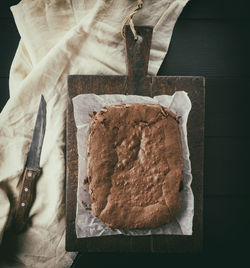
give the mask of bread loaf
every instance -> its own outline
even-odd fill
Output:
[[[92,117],[88,138],[87,161],[87,170],[92,213],[108,226],[112,228],[126,228],[130,229],[141,228],[154,228],[165,224],[173,220],[181,205],[180,185],[182,178],[182,150],[180,132],[176,115],[168,109],[158,105],[130,104],[122,104],[103,108]]]

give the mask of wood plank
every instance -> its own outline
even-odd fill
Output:
[[[160,75],[174,75],[191,76],[193,75],[209,77],[221,76],[244,77],[249,77],[249,66],[248,68],[250,57],[250,40],[246,34],[249,30],[250,26],[250,22],[227,22],[223,21],[219,22],[215,21],[183,21],[179,20],[176,24],[171,41],[167,56],[165,58],[158,73]]]
[[[11,18],[13,17],[11,12],[10,10],[10,6],[12,6],[17,4],[21,1],[19,0],[10,0],[6,1],[0,1],[0,18]]]
[[[250,182],[248,174],[249,160],[249,155],[250,141],[249,137],[245,138],[225,137],[207,137],[205,140],[205,156],[204,179],[205,193],[207,197],[207,195],[222,194],[226,195],[230,194],[243,195],[250,194]]]
[[[249,136],[246,122],[248,121],[248,103],[250,92],[250,80],[246,78],[245,79],[233,78],[208,78],[206,81],[206,111],[205,132],[205,136],[240,136],[245,137]],[[5,78],[0,79],[1,89],[1,94],[0,105],[2,109],[9,96],[8,89],[8,79]]]
[[[121,254],[113,253],[82,253],[78,261],[72,268],[81,268],[87,265],[91,265],[93,267],[101,266],[106,267],[132,267],[148,267],[152,267],[160,265],[164,267],[166,266],[181,267],[180,265],[185,265],[189,267],[200,267],[194,265],[201,261],[200,255],[196,254],[178,254],[156,253],[119,253]],[[162,264],[166,264],[165,266]]]
[[[5,104],[9,98],[9,84],[8,86],[9,79],[7,78],[1,78],[0,76],[0,82],[1,90],[0,97],[1,95],[0,102],[0,112],[1,112]]]
[[[219,252],[232,253],[238,252],[242,254],[247,252],[249,249],[248,245],[249,241],[249,235],[250,217],[249,213],[250,209],[250,196],[245,196],[241,197],[237,196],[227,196],[229,197],[221,196],[213,196],[205,199],[204,210],[204,238],[206,242],[205,247],[205,251],[213,253]]]
[[[156,263],[166,263],[170,266],[179,267],[182,265],[193,267],[200,267],[201,263],[205,263],[205,267],[212,267],[216,264],[222,267],[232,267],[232,265],[244,265],[244,261],[248,256],[249,246],[248,248],[249,234],[248,229],[250,225],[250,217],[248,212],[250,209],[250,197],[228,197],[215,196],[205,198],[204,221],[205,227],[204,232],[204,251],[200,254],[176,254],[160,253],[148,254],[138,253],[134,254],[98,253],[83,253],[74,267],[75,268],[82,267],[87,264],[94,266],[100,265],[104,266],[113,264],[117,266],[128,266],[132,264],[147,267],[155,266]]]
[[[218,136],[245,137],[249,136],[248,128],[246,123],[248,120],[248,102],[250,95],[250,79],[228,78],[208,78],[206,81],[206,109],[205,132],[205,136]],[[8,88],[8,79],[5,78],[0,79],[1,89],[1,95],[0,104],[1,110],[9,97]]]
[[[249,134],[247,122],[249,121],[248,109],[250,96],[250,78],[222,78],[210,78],[206,79],[206,113],[205,132],[205,136],[222,136],[249,137]]]
[[[236,5],[234,0],[211,0],[207,1],[201,0],[191,0],[186,6],[181,14],[180,19],[250,19],[250,15],[249,12],[250,8],[250,4],[248,0],[238,0]],[[0,18],[12,17],[12,13],[10,12],[9,7],[18,4],[21,0],[9,0],[7,1],[0,1]]]
[[[137,41],[134,40],[135,38],[130,30],[125,32],[126,42],[127,74],[127,78],[126,82],[127,86],[126,90],[126,94],[142,95],[151,96],[152,94],[152,82],[150,77],[147,77],[148,70],[148,66],[150,51],[152,36],[152,27],[137,27],[137,33],[138,37]]]
[[[229,19],[250,19],[250,0],[238,0],[236,3],[235,0],[211,0],[207,1],[201,0],[192,0],[188,2],[181,15],[179,19],[218,19],[222,20]]]
[[[13,19],[7,19],[0,19],[1,34],[0,51],[0,60],[1,58],[0,65],[0,77],[7,77],[9,76],[9,72],[11,65],[13,59],[17,48],[18,44],[20,38],[16,27],[14,22]]]

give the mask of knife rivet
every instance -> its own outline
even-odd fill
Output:
[[[29,189],[26,187],[24,189],[25,192],[28,192]]]
[[[21,203],[21,206],[24,207],[25,205],[25,203]]]
[[[29,176],[27,177],[32,177],[32,172],[29,171],[27,175]]]

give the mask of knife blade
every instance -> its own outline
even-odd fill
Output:
[[[36,120],[33,135],[24,171],[21,180],[21,184],[20,191],[14,216],[14,228],[17,234],[24,230],[27,226],[29,218],[29,213],[35,199],[36,193],[36,185],[42,171],[40,167],[40,159],[45,132],[46,126],[46,103],[42,94]]]

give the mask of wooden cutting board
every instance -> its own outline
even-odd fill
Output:
[[[196,252],[202,250],[203,210],[203,165],[204,143],[204,119],[205,97],[205,79],[202,77],[185,77],[180,76],[176,77],[162,76],[148,76],[147,73],[152,34],[152,27],[136,27],[139,38],[136,42],[129,27],[125,29],[127,57],[128,76],[86,75],[70,75],[68,79],[68,105],[66,135],[66,251],[94,252]],[[171,95],[180,90],[187,92],[192,104],[192,109],[189,116],[187,128],[193,179],[191,186],[194,194],[194,208],[193,231],[192,236],[176,235],[127,236],[121,235],[85,238],[77,239],[75,230],[76,198],[78,179],[78,156],[77,151],[76,128],[74,120],[73,111],[72,98],[80,94],[92,93],[99,94],[126,94],[150,96],[151,97],[164,94]]]

